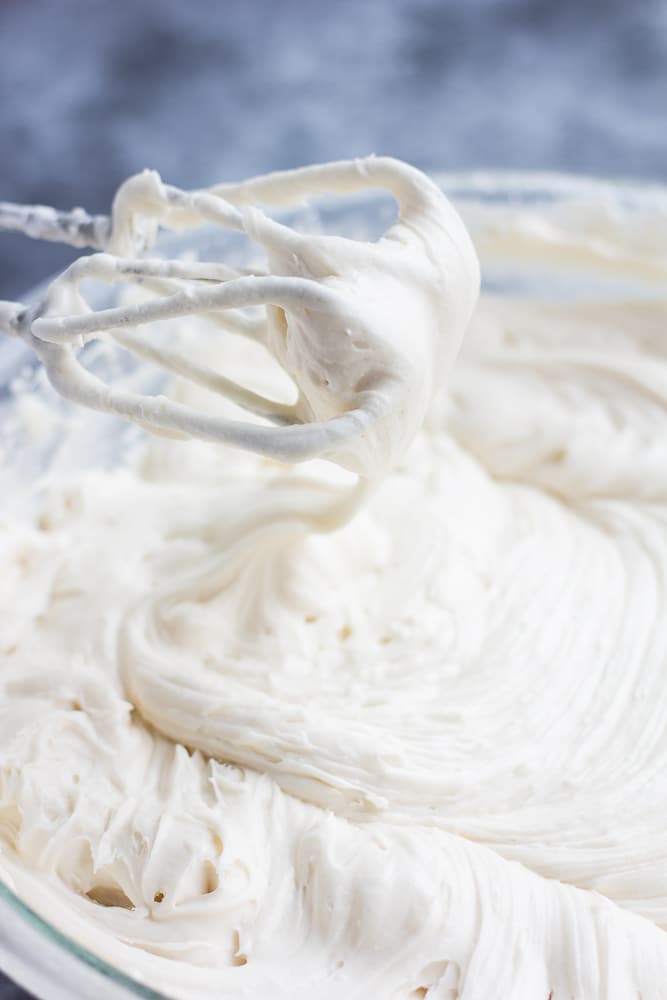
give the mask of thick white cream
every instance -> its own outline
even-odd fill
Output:
[[[54,388],[72,402],[134,421],[148,430],[228,444],[286,463],[324,457],[375,481],[396,465],[421,427],[430,400],[448,378],[479,294],[479,264],[470,237],[457,212],[434,182],[417,169],[395,159],[370,157],[274,173],[203,191],[186,192],[164,184],[156,172],[145,171],[126,180],[115,196],[107,252],[81,257],[51,284],[36,309],[0,301],[0,328],[24,340],[38,355]],[[293,398],[289,402],[252,393],[223,374],[195,364],[189,354],[161,346],[160,323],[200,314],[224,329],[242,333],[260,343],[291,380]],[[211,414],[160,395],[137,395],[93,376],[76,356],[85,342],[105,335],[141,357],[215,391],[278,426],[268,427]],[[300,232],[266,215],[253,202],[293,205],[318,194],[339,196],[380,188],[395,197],[398,218],[376,241]],[[159,224],[176,229],[202,225],[205,220],[242,233],[264,251],[265,259],[258,271],[238,272],[219,262],[164,261],[144,258]],[[135,283],[151,293],[145,300],[106,310],[91,310],[80,286],[85,279]],[[25,231],[32,236],[41,208],[28,210]],[[42,233],[51,231],[53,216],[45,209]],[[259,307],[260,316],[251,317],[239,310]]]
[[[0,871],[31,906],[106,959],[175,997],[230,997],[554,1000],[667,996],[667,702],[665,697],[667,565],[667,337],[664,302],[526,302],[485,297],[478,309],[447,395],[437,394],[414,445],[353,520],[334,531],[352,477],[321,462],[289,470],[260,458],[201,442],[151,441],[138,464],[51,481],[42,494],[36,523],[5,515],[0,531]],[[229,340],[214,359],[225,371],[265,392],[272,388],[255,344]],[[207,406],[205,392],[179,386],[181,401]]]

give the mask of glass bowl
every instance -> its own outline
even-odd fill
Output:
[[[483,290],[494,294],[526,297],[573,298],[593,295],[605,298],[657,296],[666,266],[661,256],[667,243],[667,188],[555,174],[475,172],[437,175],[436,180],[460,210],[474,238],[482,262]],[[79,455],[91,455],[85,441],[95,440],[96,464],[107,468],[119,462],[128,449],[140,442],[142,431],[97,413],[72,432],[71,407],[56,397],[27,347],[4,337],[0,343],[0,513],[26,507],[31,485],[44,471],[73,471]],[[85,947],[65,935],[22,902],[0,876],[0,970],[43,1000],[127,1000],[138,997],[160,1000],[166,995],[111,966]],[[284,215],[289,224],[362,238],[376,238],[392,220],[393,203],[384,197],[367,194],[340,202],[329,200]],[[237,235],[204,228],[184,237],[164,236],[157,248],[166,255],[181,253],[238,262],[247,256]],[[121,372],[137,388],[156,392],[161,380],[147,369],[131,362]],[[36,435],[21,408],[38,400],[47,407],[49,420]],[[90,365],[101,374],[118,375],[105,351],[89,357]],[[99,293],[95,306],[110,305],[109,292]],[[613,249],[615,234],[623,232],[622,254]],[[67,447],[60,446],[65,427],[68,431]],[[37,288],[27,298],[40,296]]]

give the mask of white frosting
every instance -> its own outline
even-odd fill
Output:
[[[0,327],[23,338],[38,354],[55,389],[71,401],[129,419],[158,433],[175,433],[238,446],[287,463],[323,456],[370,479],[380,477],[395,465],[420,429],[429,401],[449,375],[479,292],[479,266],[470,238],[459,217],[438,187],[417,169],[394,159],[369,157],[275,173],[205,191],[186,192],[164,184],[155,172],[146,171],[125,181],[115,197],[107,253],[80,258],[50,285],[44,301],[32,311],[13,303],[0,303]],[[271,400],[192,362],[191,358],[161,346],[155,323],[199,313],[213,316],[218,324],[256,339],[292,379],[297,398],[290,402]],[[106,332],[127,349],[227,396],[247,409],[282,426],[272,429],[205,413],[161,396],[141,396],[110,386],[91,375],[76,357],[80,346]],[[395,196],[399,219],[375,242],[301,233],[263,214],[251,201],[292,204],[312,194],[345,194],[378,187]],[[130,257],[149,249],[158,225],[183,229],[206,221],[240,231],[266,251],[266,265],[259,274],[237,272],[219,263],[147,260]],[[83,278],[136,282],[155,293],[148,301],[100,311],[91,311],[80,287]],[[264,306],[264,317],[254,321],[237,309]],[[126,331],[140,326],[140,334]]]
[[[667,345],[664,302],[523,302],[486,296],[475,316],[448,393],[431,401],[422,433],[353,520],[332,531],[353,477],[322,462],[289,471],[261,458],[202,442],[153,441],[138,463],[49,483],[34,525],[6,516],[0,534],[0,870],[29,904],[109,961],[176,997],[378,998],[452,1000],[666,997],[667,993],[667,721],[664,675],[667,652]],[[204,356],[259,391],[274,390],[256,344],[231,339]],[[181,384],[180,401],[206,409],[207,393]],[[194,345],[203,321],[192,319]]]

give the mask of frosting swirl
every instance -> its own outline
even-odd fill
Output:
[[[153,441],[134,464],[50,482],[35,525],[6,515],[0,533],[0,869],[27,901],[103,956],[175,996],[463,998],[658,998],[667,995],[667,817],[664,606],[667,583],[667,346],[663,295],[647,284],[643,293],[620,299],[483,296],[447,393],[431,401],[422,433],[354,519],[341,525],[340,501],[350,490],[351,474],[319,462],[292,472],[263,459],[200,442]],[[534,255],[603,259],[603,267],[657,274],[660,260],[644,260],[622,228],[575,252],[561,232],[532,233]],[[255,345],[231,341],[222,348],[224,365],[242,380],[257,379]],[[517,219],[501,235],[519,251],[528,239]],[[206,406],[204,391],[179,385],[184,401]]]

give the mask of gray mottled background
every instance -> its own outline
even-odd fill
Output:
[[[150,165],[173,184],[196,186],[279,167],[373,152],[399,155],[428,170],[482,166],[548,169],[660,179],[667,173],[667,0],[303,0],[0,0],[0,198],[107,212],[114,189],[129,173]],[[68,250],[33,244],[23,237],[0,235],[0,296],[11,297],[71,259]]]
[[[376,152],[401,156],[426,169],[505,167],[575,171],[618,177],[667,179],[667,0],[310,0],[0,0],[0,198],[107,212],[115,187],[130,173],[149,165],[174,184],[193,186],[302,163]],[[0,297],[14,297],[71,259],[68,250],[0,234]],[[19,996],[0,984],[1,1000]]]

